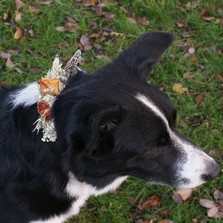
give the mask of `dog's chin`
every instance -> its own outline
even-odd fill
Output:
[[[190,183],[186,184],[188,183],[182,184],[177,183],[175,184],[171,184],[163,182],[147,181],[146,180],[146,184],[149,185],[163,185],[168,186],[172,188],[177,190],[182,189],[193,189],[198,187],[206,183],[205,181],[201,182],[198,184],[192,184]]]

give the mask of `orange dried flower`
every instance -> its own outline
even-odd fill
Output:
[[[44,117],[45,121],[49,121],[51,118],[51,116],[50,107],[48,103],[44,101],[41,101],[37,103],[37,110],[39,114],[43,117]]]
[[[40,91],[42,95],[50,94],[55,96],[59,94],[59,84],[60,80],[58,79],[53,79],[43,78],[37,82],[40,88]]]

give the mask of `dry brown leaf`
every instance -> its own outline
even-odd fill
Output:
[[[209,150],[211,151],[207,154],[210,156],[214,158],[223,158],[223,152],[220,151],[216,149],[211,149],[213,150]]]
[[[17,40],[21,38],[22,36],[22,30],[20,28],[16,27],[16,30],[13,36],[15,40],[16,39]]]
[[[156,222],[158,223],[173,223],[173,221],[168,219],[162,219],[158,221]]]
[[[199,202],[201,206],[207,208],[211,208],[216,207],[216,206],[215,202],[205,199],[200,199]]]
[[[85,0],[85,6],[94,6],[98,4],[98,0]]]
[[[183,74],[183,77],[186,79],[193,79],[195,76],[196,75],[192,72],[187,72]]]
[[[15,0],[16,7],[17,11],[22,8],[25,4],[20,0]]]
[[[213,193],[213,196],[215,200],[223,200],[223,193],[220,191],[216,189],[215,189]]]
[[[68,22],[75,24],[76,24],[76,20],[72,17],[68,16],[66,17]]]
[[[90,48],[89,39],[86,35],[82,35],[80,39],[80,42],[81,44],[84,48],[84,50],[89,50]]]
[[[100,33],[93,33],[91,34],[90,34],[89,38],[93,38],[97,39],[100,35]]]
[[[176,203],[180,203],[184,201],[183,200],[181,196],[181,195],[175,192],[174,192],[172,196],[172,198]]]
[[[195,98],[196,104],[201,104],[203,102],[204,98],[205,97],[201,94],[198,94],[198,96],[197,94]]]
[[[71,31],[76,25],[76,24],[71,22],[67,22],[65,25],[65,27],[67,31]]]
[[[163,209],[157,212],[161,215],[168,215],[169,213],[169,211],[165,209]]]
[[[208,22],[209,22],[215,19],[215,17],[207,16],[203,16],[202,19]]]
[[[15,14],[15,20],[16,22],[21,21],[22,17],[23,14],[18,11],[16,11]]]
[[[15,66],[10,57],[9,57],[6,62],[6,64],[5,64],[8,69],[10,70],[14,69]]]
[[[128,204],[133,205],[134,205],[136,201],[135,198],[134,198],[130,196],[127,197],[128,203]]]
[[[218,82],[219,81],[223,83],[223,74],[219,74],[218,75],[217,74],[215,78]]]
[[[185,24],[181,21],[179,21],[176,23],[179,28],[181,28],[185,27]]]
[[[3,21],[6,21],[9,17],[9,7],[6,12],[3,13]]]
[[[137,22],[134,18],[130,17],[127,18],[128,22],[129,22],[133,24],[136,24]]]
[[[5,59],[7,59],[11,57],[12,56],[11,53],[0,51],[0,58]]]
[[[45,0],[47,1],[42,1],[41,4],[47,5],[51,5],[53,2],[53,0]]]
[[[40,11],[40,9],[34,6],[29,6],[29,9],[28,9],[30,13],[33,13],[38,14]]]
[[[102,12],[101,15],[102,16],[109,20],[110,19],[114,18],[115,16],[115,14],[107,12]]]
[[[189,198],[191,197],[193,190],[194,189],[180,189],[178,190],[174,193],[178,193],[181,197],[183,201],[185,201]]]
[[[218,211],[218,207],[213,207],[209,209],[208,208],[207,213],[208,217],[217,217],[216,214],[217,216],[219,209]]]
[[[149,207],[152,208],[158,208],[160,205],[160,201],[161,203],[160,197],[157,195],[155,194],[151,196],[151,198],[150,196],[148,200],[144,202],[140,202],[137,206],[137,207],[139,210],[143,210]]]
[[[144,25],[149,25],[149,20],[148,20],[144,17],[140,17],[142,18],[138,18],[136,19],[137,23],[137,24]]]

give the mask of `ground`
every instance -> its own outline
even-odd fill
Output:
[[[27,83],[37,80],[47,72],[56,54],[61,55],[61,60],[65,63],[79,47],[82,51],[84,60],[80,67],[90,72],[98,68],[120,52],[141,34],[148,31],[160,30],[172,32],[175,39],[171,47],[167,50],[162,59],[152,72],[148,80],[169,95],[172,101],[176,104],[178,111],[178,129],[216,159],[221,167],[223,163],[223,139],[222,135],[223,127],[223,2],[218,0],[207,1],[203,0],[186,1],[168,0],[157,1],[153,0],[119,0],[114,1],[108,0],[78,0],[74,1],[64,0],[22,0],[0,0],[0,85]],[[91,223],[95,222],[102,223],[108,222],[115,223],[150,223],[154,222],[165,223],[172,221],[178,223],[203,222],[222,222],[222,219],[209,218],[206,213],[206,208],[200,206],[199,200],[205,198],[213,201],[213,189],[223,190],[223,179],[221,175],[218,178],[196,189],[187,201],[178,203],[172,199],[173,189],[166,186],[145,185],[142,181],[132,178],[126,181],[116,192],[95,198],[91,198],[82,209],[79,216],[70,220],[69,223]]]

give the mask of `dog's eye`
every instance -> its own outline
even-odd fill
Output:
[[[163,136],[165,137],[161,137],[158,142],[158,145],[161,146],[167,146],[169,144],[170,140],[169,136]]]

